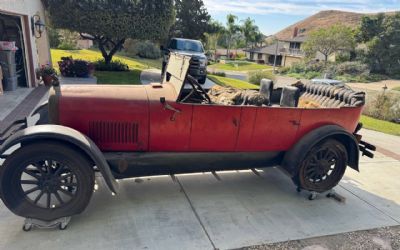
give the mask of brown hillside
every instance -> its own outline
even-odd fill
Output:
[[[311,31],[315,30],[319,28],[325,28],[331,26],[335,24],[341,24],[352,27],[356,27],[360,22],[363,15],[366,14],[358,13],[348,12],[332,10],[328,10],[326,11],[321,11],[316,14],[311,16],[288,27],[282,30],[275,35],[279,38],[283,40],[292,38],[294,29],[296,26],[300,30],[305,29],[304,33],[299,33],[299,35],[307,35]]]

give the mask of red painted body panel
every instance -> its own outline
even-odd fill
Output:
[[[239,106],[200,105],[194,105],[193,112],[192,127],[190,147],[190,150],[194,152],[231,152],[235,151],[237,138],[240,124],[241,107]]]
[[[297,139],[301,138],[302,136],[315,129],[324,125],[331,125],[335,124],[340,126],[350,133],[353,133],[357,125],[361,115],[362,111],[362,107],[344,107],[340,108],[310,109],[303,109],[301,116],[301,124],[299,128]]]
[[[176,97],[177,95],[174,89],[168,84],[163,84],[161,88],[155,88],[151,86],[145,86],[149,97],[150,105],[150,151],[155,152],[172,152],[189,151],[192,114],[192,105],[181,104],[175,103]],[[175,115],[175,120],[172,119],[175,112],[170,110],[165,110],[163,105],[160,101],[161,96],[165,98],[168,104],[181,111],[180,113]]]
[[[337,124],[352,134],[357,124],[363,107],[354,107],[311,109],[272,107],[230,106],[176,103],[177,95],[176,90],[167,82],[162,85],[132,86],[108,86],[104,85],[86,86],[63,86],[59,95],[59,124],[73,128],[92,138],[102,151],[137,151],[160,152],[249,152],[272,151],[285,151],[289,149],[303,136],[314,129],[327,124]],[[181,111],[172,119],[175,112],[165,108],[159,100],[162,96],[170,106]]]
[[[59,124],[73,128],[92,138],[102,151],[148,151],[149,125],[149,103],[145,88],[141,86],[116,86],[96,85],[76,86],[71,85],[62,87],[59,97]],[[99,131],[99,135],[93,136],[89,128],[93,128]],[[107,136],[107,130],[116,131]],[[117,138],[121,135],[125,135],[130,138]]]
[[[298,129],[298,125],[296,125],[300,120],[302,110],[294,108],[267,107],[265,108],[258,108],[256,120],[254,125],[254,129],[251,143],[243,147],[248,149],[245,151],[284,151],[290,148],[294,143],[296,139],[296,134]]]

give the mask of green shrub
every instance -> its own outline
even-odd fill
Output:
[[[208,74],[222,77],[226,77],[226,73],[224,72],[208,72]]]
[[[161,57],[161,52],[158,46],[155,44],[149,41],[142,41],[131,39],[127,39],[127,40],[124,44],[124,51],[126,55],[132,57],[139,56],[143,58],[153,59],[157,59]]]
[[[302,73],[306,72],[306,64],[304,62],[301,62],[297,63],[293,63],[288,71],[288,73]]]
[[[252,71],[254,72],[250,72],[248,76],[248,81],[253,84],[260,85],[261,80],[265,78],[266,79],[275,80],[275,76],[272,71]]]
[[[338,64],[335,66],[336,70],[335,71],[337,75],[342,75],[347,74],[351,75],[364,74],[368,75],[369,73],[369,69],[368,65],[357,61],[353,61],[355,62],[345,62]]]
[[[281,74],[285,74],[289,72],[290,71],[290,67],[282,67],[278,69],[278,72]]]
[[[159,48],[153,43],[149,41],[144,41],[146,42],[141,42],[136,45],[137,55],[143,58],[153,59],[157,59],[161,57],[161,53]]]
[[[389,121],[394,121],[400,118],[400,96],[395,94],[383,92],[375,96],[372,100],[367,102],[366,108],[363,113],[374,118]]]
[[[119,60],[114,60],[112,61],[108,64],[106,64],[104,59],[101,59],[94,62],[95,69],[98,71],[129,71],[129,69],[128,65],[124,63]]]
[[[66,42],[61,42],[58,46],[57,48],[61,50],[78,50],[78,49],[75,44],[70,43]]]
[[[310,71],[306,73],[305,76],[306,79],[312,79],[321,77],[321,73],[316,71]]]
[[[87,61],[81,60],[74,60],[73,67],[72,67],[74,72],[77,77],[87,77],[89,74],[89,63]]]

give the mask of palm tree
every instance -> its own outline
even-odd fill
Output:
[[[241,33],[242,31],[244,38],[245,36],[245,44],[246,48],[247,48],[250,42],[255,42],[256,37],[258,33],[259,33],[258,28],[255,24],[255,21],[249,17],[247,19],[240,21],[243,23],[241,27]]]
[[[236,22],[238,18],[238,17],[232,14],[228,14],[227,17],[227,27],[226,31],[227,35],[227,57],[229,58],[230,49],[232,44],[235,37],[234,36],[236,33],[240,31],[240,29]]]

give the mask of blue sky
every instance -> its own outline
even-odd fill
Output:
[[[372,13],[390,11],[400,11],[400,0],[338,0],[203,0],[209,12],[213,18],[225,24],[227,14],[231,13],[239,17],[240,20],[250,17],[255,20],[263,33],[267,35],[273,34],[290,25],[322,10],[339,10],[363,13]]]

